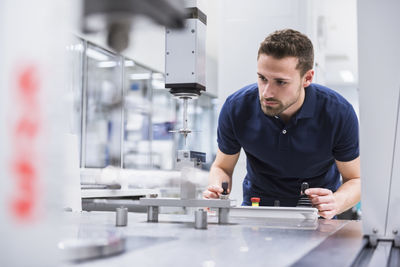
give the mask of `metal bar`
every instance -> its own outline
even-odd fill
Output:
[[[392,247],[392,248],[388,264],[387,266],[390,267],[396,267],[400,266],[400,248],[396,247]]]
[[[258,207],[242,206],[231,208],[230,215],[231,217],[262,218],[282,218],[295,219],[299,219],[318,220],[318,210],[314,208],[302,207],[272,207],[266,206]]]
[[[167,198],[140,198],[140,204],[146,206],[162,206],[167,207],[165,206],[172,207],[199,207],[220,208],[230,208],[235,205],[235,201],[230,200],[210,199],[187,199]]]
[[[118,208],[121,207],[125,207],[127,208],[129,212],[146,212],[146,207],[140,205],[138,200],[126,199],[82,199],[82,210],[89,211],[114,211]]]
[[[82,39],[83,48],[82,55],[82,88],[81,121],[81,154],[80,167],[85,169],[86,165],[86,127],[87,119],[86,121],[87,111],[87,84],[88,78],[87,80],[88,69],[87,58],[86,54],[87,48],[87,41],[86,41]]]
[[[368,266],[386,266],[389,261],[390,254],[391,250],[393,244],[392,241],[379,241],[379,242],[373,254]]]

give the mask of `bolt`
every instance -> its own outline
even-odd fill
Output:
[[[397,235],[398,234],[398,230],[395,229],[392,231],[394,235]]]
[[[378,233],[378,229],[374,228],[372,230],[374,234],[377,234]]]

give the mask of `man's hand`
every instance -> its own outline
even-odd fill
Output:
[[[340,208],[339,204],[335,196],[331,190],[322,188],[311,188],[306,190],[305,189],[305,194],[309,197],[312,203],[313,207],[317,208],[318,210],[318,215],[323,217],[327,219],[330,219],[334,217],[339,212]]]
[[[203,193],[203,197],[207,199],[214,199],[219,198],[219,195],[223,192],[223,188],[221,186],[215,185],[209,185],[207,189]],[[229,194],[229,190],[228,188],[228,192]]]

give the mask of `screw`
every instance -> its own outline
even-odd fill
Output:
[[[194,75],[194,72],[192,72],[192,75]]]
[[[169,55],[171,53],[168,52],[165,54]]]
[[[171,31],[167,30],[166,33],[169,34],[170,32]]]
[[[169,76],[169,73],[166,73],[167,76]]]
[[[398,233],[398,229],[397,231],[396,229],[392,231],[394,235],[397,235]]]
[[[378,233],[378,229],[374,228],[372,230],[374,234],[377,234]]]
[[[196,30],[192,29],[191,32],[194,33],[195,31]]]
[[[191,52],[194,54],[194,51]]]

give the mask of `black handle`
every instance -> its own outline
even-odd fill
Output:
[[[301,195],[305,195],[305,190],[309,188],[309,184],[307,182],[303,182],[301,186]]]
[[[223,195],[227,195],[229,193],[227,192],[228,186],[228,182],[222,182],[222,186],[223,192],[222,193]]]

